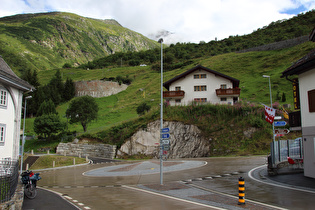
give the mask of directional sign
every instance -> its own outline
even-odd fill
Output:
[[[288,134],[290,131],[287,129],[275,129],[274,131],[275,133],[273,134]]]
[[[162,135],[161,133],[161,138],[164,139],[168,139],[170,136],[170,134],[168,133],[163,133]]]
[[[274,126],[285,126],[287,123],[284,121],[274,121]]]
[[[169,151],[170,147],[169,145],[163,145],[163,151]]]
[[[162,144],[166,145],[165,144],[167,145],[170,144],[170,140],[166,139],[163,139],[161,140]]]
[[[168,133],[169,132],[169,128],[167,126],[166,128],[162,128],[161,131],[163,133]]]

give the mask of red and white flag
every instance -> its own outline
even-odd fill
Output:
[[[265,105],[264,104],[265,112],[265,117],[266,121],[270,123],[271,124],[273,123],[275,115],[275,109],[272,108]]]

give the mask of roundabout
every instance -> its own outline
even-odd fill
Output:
[[[143,175],[160,173],[160,161],[158,160],[148,160],[150,161],[137,162],[139,163],[126,164],[111,166],[104,167],[88,171],[83,173],[84,176],[99,177],[123,176]],[[195,168],[207,165],[207,161],[163,161],[163,172],[170,172],[183,170]]]

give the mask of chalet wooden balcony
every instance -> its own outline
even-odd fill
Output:
[[[233,88],[223,89],[219,88],[221,89],[216,89],[216,95],[220,97],[231,96],[239,96],[240,94],[240,90],[242,89],[238,88]]]
[[[183,91],[163,91],[163,98],[184,98],[185,92]]]

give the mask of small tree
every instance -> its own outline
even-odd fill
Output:
[[[284,92],[283,91],[282,98],[282,102],[285,102],[286,100],[286,96]]]
[[[90,96],[81,96],[83,97],[79,97],[72,100],[66,112],[67,117],[70,118],[70,124],[80,122],[83,128],[83,129],[85,133],[87,129],[87,125],[93,120],[97,118],[98,108],[98,106],[94,98]]]
[[[44,135],[44,137],[48,137],[49,140],[51,136],[51,135],[63,131],[66,125],[66,124],[61,122],[58,115],[54,114],[44,114],[44,115],[37,117],[36,118],[34,121],[34,131],[39,135]]]
[[[37,117],[44,115],[53,114],[58,114],[55,108],[55,105],[51,99],[48,100],[50,101],[45,101],[42,103],[41,104],[37,112]]]
[[[74,81],[73,83],[72,79],[67,78],[67,79],[64,86],[64,90],[63,97],[65,101],[68,101],[72,99],[75,95],[75,90]]]
[[[150,105],[146,104],[146,102],[144,102],[140,104],[137,108],[137,114],[139,115],[143,115],[144,113],[149,111],[151,107]]]

